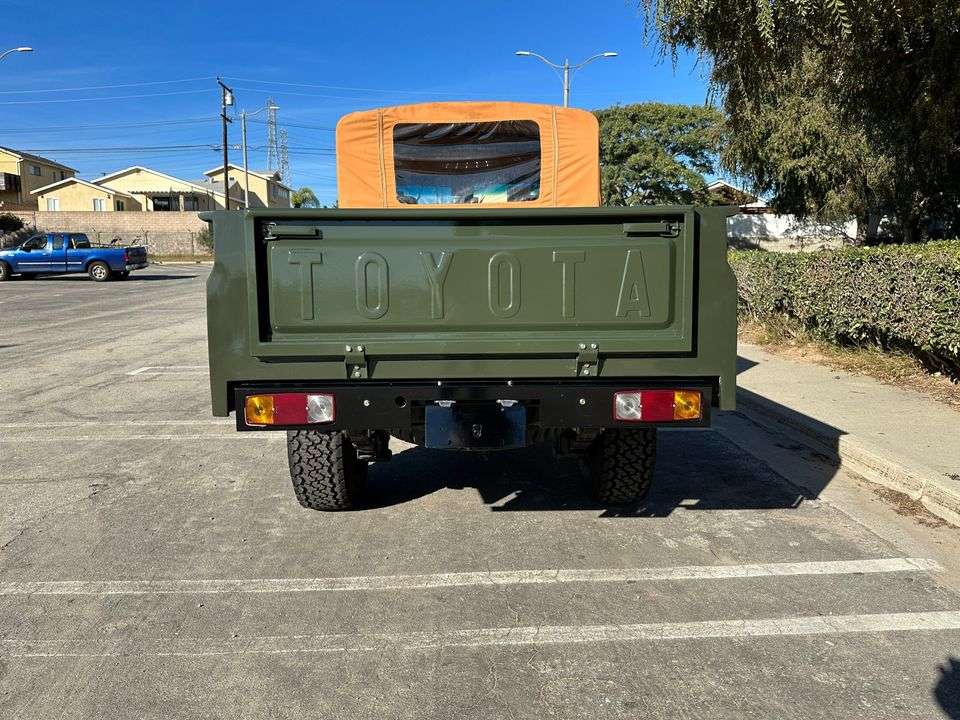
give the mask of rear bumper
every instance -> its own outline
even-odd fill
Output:
[[[124,271],[129,271],[147,268],[149,262],[143,261],[141,262],[131,263],[127,263],[124,267]]]
[[[563,381],[517,382],[463,382],[375,383],[258,385],[242,386],[234,388],[237,427],[239,431],[310,429],[326,432],[383,429],[399,435],[423,438],[427,407],[447,407],[487,409],[518,407],[524,410],[526,428],[536,436],[545,428],[677,427],[701,428],[710,426],[714,389],[709,382],[692,381],[688,378],[674,381],[660,379],[653,381],[637,379],[587,383]],[[332,423],[295,426],[251,426],[246,424],[243,410],[247,395],[283,392],[329,393],[335,396],[336,418]],[[614,393],[621,390],[659,388],[698,390],[702,393],[702,414],[699,419],[667,422],[626,422],[613,418]]]

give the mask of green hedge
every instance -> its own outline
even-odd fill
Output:
[[[789,321],[800,325],[813,335],[843,345],[871,345],[908,352],[930,367],[960,378],[960,240],[913,245],[895,245],[802,253],[780,253],[750,250],[730,252],[730,263],[737,277],[740,314],[762,323]]]

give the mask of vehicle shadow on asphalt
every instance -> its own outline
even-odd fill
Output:
[[[775,433],[773,445],[786,452],[801,453],[807,459],[802,478],[788,479],[719,433],[711,430],[661,431],[658,438],[657,462],[651,495],[643,505],[616,507],[603,506],[591,498],[589,482],[576,459],[557,457],[546,447],[486,453],[413,448],[394,456],[392,462],[374,464],[370,470],[367,508],[402,504],[444,489],[474,488],[492,511],[596,510],[602,517],[666,517],[678,510],[797,509],[805,499],[817,497],[836,475],[839,465],[839,439],[843,432],[741,388],[737,400],[760,406],[789,424],[815,428],[820,442],[817,451]],[[737,370],[739,374],[756,364],[738,355]],[[773,424],[747,418],[744,422],[775,431]]]
[[[397,505],[446,489],[474,489],[493,512],[582,510],[595,511],[602,517],[666,517],[678,510],[709,510],[797,508],[809,494],[791,484],[717,433],[709,430],[661,432],[658,441],[658,460],[651,494],[645,505],[608,507],[591,498],[589,482],[576,459],[555,456],[549,448],[542,446],[517,450],[484,453],[413,448],[397,454],[390,462],[373,464],[370,469],[366,508]]]
[[[132,273],[126,280],[120,281],[115,280],[110,282],[118,282],[129,283],[143,281],[162,281],[195,279],[198,275],[162,274],[140,274]],[[87,282],[94,283],[91,279],[84,274],[78,274],[71,275],[60,275],[40,276],[23,282]]]
[[[949,657],[944,665],[939,667],[940,676],[937,684],[934,688],[933,693],[936,700],[949,720],[960,720],[960,658]]]

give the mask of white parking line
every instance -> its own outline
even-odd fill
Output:
[[[54,443],[64,444],[70,442],[123,442],[136,441],[140,442],[159,441],[217,441],[221,440],[230,441],[238,440],[242,441],[265,440],[275,441],[280,440],[286,440],[286,434],[282,432],[239,432],[227,434],[146,434],[128,435],[110,434],[81,436],[72,434],[68,437],[33,437],[27,436],[16,438],[0,438],[0,444],[21,444]]]
[[[53,421],[47,422],[0,423],[0,429],[53,428],[66,428],[131,427],[176,426],[191,427],[201,425],[232,427],[234,423],[227,419],[198,419],[196,420],[125,420],[111,421],[89,420]]]
[[[611,642],[672,641],[726,638],[750,638],[922,631],[960,630],[960,611],[796,617],[618,625],[500,627],[426,632],[271,636],[220,638],[163,637],[122,640],[116,638],[89,640],[1,640],[0,653],[13,657],[38,658],[147,656],[157,657],[265,654],[366,652],[392,650],[419,650],[445,647],[483,647],[576,644]]]
[[[127,372],[126,375],[131,376],[146,375],[151,376],[155,375],[172,374],[181,375],[208,374],[208,365],[171,365],[169,366],[146,366]]]
[[[0,582],[0,595],[131,595],[154,594],[266,593],[345,591],[407,590],[467,586],[496,586],[585,582],[623,582],[705,580],[812,575],[866,574],[900,572],[935,572],[943,569],[935,560],[920,558],[882,558],[876,559],[735,565],[563,570],[559,569],[451,573],[409,575],[311,578],[240,579],[161,579],[141,580]]]

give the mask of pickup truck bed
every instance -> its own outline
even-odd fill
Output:
[[[644,417],[644,426],[709,424],[710,407],[734,408],[736,349],[736,294],[734,277],[726,262],[726,208],[660,207],[629,208],[456,210],[256,210],[202,215],[213,223],[217,260],[208,283],[208,324],[213,412],[223,417],[236,410],[238,430],[306,430],[346,434],[368,459],[384,454],[382,444],[362,439],[392,434],[435,447],[498,448],[562,437],[568,447],[587,446],[603,429],[634,426],[614,416],[615,393],[624,389],[698,392],[702,408],[694,418]],[[272,393],[270,403],[303,402],[304,394],[330,395],[336,417],[319,425],[295,414],[285,422],[250,422],[249,399]],[[643,400],[652,410],[655,394]]]

